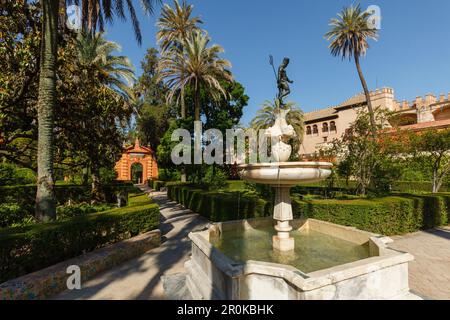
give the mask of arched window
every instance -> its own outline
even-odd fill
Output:
[[[306,134],[309,135],[313,134],[312,133],[311,128],[311,126],[307,126],[306,130]]]
[[[337,130],[335,121],[331,121],[330,124],[330,131],[332,131],[336,132]]]
[[[328,123],[324,122],[322,126],[322,132],[328,132],[329,130]]]
[[[318,134],[318,126],[317,125],[313,125],[313,134]]]

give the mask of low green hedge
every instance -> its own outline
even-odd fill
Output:
[[[158,205],[153,203],[145,194],[130,198],[129,206],[77,217],[65,221],[38,224],[26,227],[16,228],[8,228],[0,230],[0,283],[7,280],[38,270],[59,262],[99,248],[134,236],[158,228],[159,224],[159,210]]]
[[[162,187],[165,187],[167,183],[167,181],[153,180],[149,180],[148,182],[148,186],[153,189],[157,191],[160,191]]]
[[[313,218],[330,222],[342,225],[351,226],[364,230],[387,235],[402,234],[416,231],[422,229],[429,229],[437,226],[446,225],[450,220],[450,194],[422,195],[399,194],[395,196],[371,199],[339,200],[334,199],[320,200],[301,200],[297,198],[293,202],[294,211],[298,217]]]
[[[20,204],[27,203],[34,203],[36,194],[36,185],[20,185],[18,186],[0,186],[0,203],[16,203]],[[91,186],[87,185],[55,185],[55,196],[58,204],[63,204],[70,200],[77,202],[89,201],[91,198]],[[135,188],[132,183],[125,182],[127,183],[115,183],[102,186],[104,192],[106,197],[106,201],[112,203],[116,201],[116,193],[122,191],[127,193],[135,191]]]
[[[271,215],[272,206],[265,200],[261,199],[255,194],[245,192],[233,191],[209,191],[185,184],[168,183],[166,186],[169,199],[177,202],[214,222],[244,219],[259,217],[263,217]]]
[[[392,188],[393,191],[406,192],[431,192],[432,190],[432,182],[410,181],[397,181],[393,183]],[[445,185],[445,184],[440,188],[440,192],[450,192],[450,185]]]

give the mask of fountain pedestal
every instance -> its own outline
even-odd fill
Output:
[[[289,233],[292,229],[290,222],[293,218],[290,194],[290,186],[281,186],[279,187],[275,187],[275,201],[273,217],[277,222],[275,229],[277,231],[277,235],[273,236],[273,249],[281,251],[290,251],[294,250],[294,240]]]

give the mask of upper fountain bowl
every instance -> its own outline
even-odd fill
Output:
[[[300,183],[311,183],[321,181],[329,177],[331,174],[332,163],[324,162],[276,162],[272,163],[247,164],[238,166],[241,178],[250,182],[276,186],[293,186]]]

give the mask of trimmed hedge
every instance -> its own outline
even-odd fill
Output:
[[[387,235],[401,234],[448,224],[450,220],[450,194],[422,195],[398,194],[397,196],[369,199],[343,200],[330,199],[324,200],[305,200],[295,199],[293,202],[294,211],[298,217],[312,218],[327,221],[341,225],[352,226],[360,229],[382,234]]]
[[[8,228],[0,230],[0,282],[20,276],[46,267],[59,262],[116,242],[126,239],[151,230],[157,229],[159,225],[159,206],[155,204],[145,195],[140,195],[135,197],[130,197],[129,206],[78,217],[58,222],[45,223],[19,228]]]
[[[169,199],[177,202],[214,222],[235,220],[270,216],[272,212],[272,207],[270,203],[265,200],[261,199],[255,194],[244,192],[207,191],[188,184],[182,184],[168,183],[166,186]]]
[[[432,182],[410,181],[395,181],[392,186],[392,190],[402,192],[431,192],[432,190]],[[450,192],[450,185],[443,184],[441,188],[440,187],[440,192],[444,193],[445,192]]]
[[[157,191],[160,191],[162,187],[165,187],[167,183],[167,181],[153,180],[149,180],[148,182],[148,186],[153,189]]]
[[[369,199],[348,199],[344,200],[332,199],[324,199],[304,200],[294,196],[292,201],[294,214],[298,217],[313,218],[347,226],[352,226],[364,230],[387,235],[402,234],[444,225],[450,223],[450,193],[416,195],[399,193],[393,196]],[[257,194],[240,191],[220,191],[214,192],[205,190],[189,184],[168,183],[167,186],[169,198],[215,222],[270,216],[272,212],[272,205],[269,199],[260,199]]]
[[[0,203],[15,203],[26,206],[34,203],[36,194],[36,185],[21,185],[17,186],[0,186]],[[55,194],[58,205],[66,203],[69,200],[76,202],[83,202],[91,200],[91,186],[83,185],[55,185]],[[107,202],[112,203],[116,202],[116,194],[119,192],[123,192],[127,193],[136,191],[132,183],[125,182],[127,183],[118,183],[103,185],[102,187],[105,193],[106,199]]]

